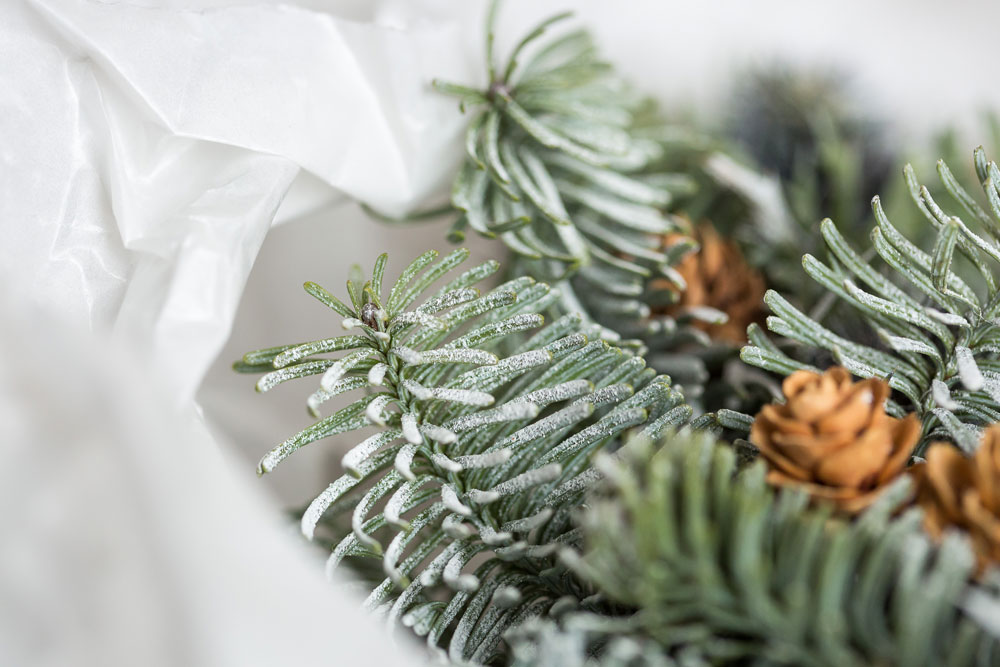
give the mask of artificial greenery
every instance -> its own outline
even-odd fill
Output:
[[[777,493],[764,482],[765,467],[759,461],[738,473],[735,452],[705,433],[668,433],[659,444],[642,438],[630,443],[616,459],[603,455],[597,463],[607,479],[604,487],[581,518],[587,550],[572,566],[605,595],[637,611],[619,622],[616,640],[633,637],[633,655],[642,654],[643,640],[656,641],[665,657],[697,659],[697,664],[726,665],[986,665],[1000,662],[1000,640],[984,631],[962,608],[975,585],[968,583],[974,561],[966,543],[954,534],[935,548],[920,528],[919,509],[894,515],[895,506],[906,494],[905,479],[853,524],[830,516],[830,507],[809,508],[806,496],[799,491]],[[580,620],[568,632],[580,634]]]
[[[579,30],[570,32],[529,53],[529,48],[552,25],[569,17],[565,12],[543,22],[520,41],[504,65],[497,64],[493,50],[493,29],[498,4],[490,5],[486,37],[487,89],[479,90],[455,84],[434,82],[439,91],[459,96],[464,110],[468,105],[480,109],[469,124],[466,139],[466,158],[453,187],[452,202],[461,213],[453,228],[452,236],[468,226],[484,236],[499,236],[511,250],[524,257],[558,265],[555,275],[564,275],[582,267],[599,287],[607,284],[610,271],[612,285],[623,285],[629,269],[616,254],[640,254],[654,264],[666,264],[666,256],[639,251],[647,246],[644,235],[668,233],[678,228],[677,221],[661,213],[660,208],[670,201],[670,193],[647,175],[632,177],[660,150],[655,142],[639,139],[630,131],[634,115],[642,100],[599,59],[589,33]],[[593,219],[598,216],[611,222],[613,232]]]
[[[984,195],[978,202],[940,161],[941,187],[920,187],[910,166],[897,186],[885,179],[879,129],[847,109],[837,80],[761,75],[753,79],[738,124],[748,156],[727,137],[666,118],[602,61],[586,30],[544,37],[569,14],[558,14],[527,33],[502,64],[494,56],[495,1],[486,16],[487,77],[481,88],[434,82],[471,112],[463,159],[451,193],[452,241],[462,241],[468,228],[510,249],[499,287],[477,290],[501,268],[494,260],[457,274],[469,252],[425,253],[408,265],[393,286],[383,288],[387,256],[378,256],[370,276],[352,267],[344,301],[311,282],[305,289],[339,317],[348,334],[249,352],[235,368],[260,375],[257,390],[313,375],[320,380],[305,402],[317,421],[264,455],[258,472],[267,474],[297,449],[325,438],[352,438],[340,475],[300,513],[302,533],[329,553],[329,569],[343,568],[366,598],[363,607],[423,638],[434,653],[455,664],[567,665],[617,667],[731,665],[1000,665],[1000,574],[991,569],[980,579],[958,525],[940,542],[925,535],[898,458],[898,478],[861,517],[850,517],[799,490],[775,491],[746,435],[758,406],[780,395],[779,379],[797,370],[842,365],[855,376],[884,378],[893,390],[885,411],[897,417],[914,411],[923,428],[913,458],[942,438],[971,453],[977,446],[976,428],[1000,421],[1000,295],[994,262],[1000,261],[1000,169],[977,149],[973,169]],[[681,273],[695,257],[723,278],[772,288],[764,298],[774,339],[752,323],[746,346],[710,335],[731,313],[698,303]],[[865,438],[864,424],[825,424],[866,410],[834,410],[784,424],[782,447],[801,448],[803,465],[844,446],[843,437]],[[877,185],[908,192],[917,205],[885,211],[876,197],[871,219],[859,206]],[[706,221],[721,233],[713,250],[703,232]],[[1000,527],[1000,516],[977,515],[977,525]],[[811,284],[795,269],[802,252]],[[846,383],[843,396],[863,400],[852,385]],[[729,323],[757,318],[744,310]]]
[[[510,267],[512,275],[530,275],[557,285],[563,297],[553,305],[553,314],[578,313],[603,327],[602,336],[641,353],[651,349],[654,368],[681,379],[689,398],[696,398],[713,373],[708,369],[718,358],[734,356],[732,345],[716,346],[696,325],[726,320],[726,313],[706,307],[663,310],[677,300],[685,281],[673,267],[697,248],[688,219],[670,213],[674,203],[689,196],[694,185],[686,163],[679,172],[665,154],[689,150],[701,140],[697,131],[680,131],[664,122],[654,104],[636,94],[598,55],[589,33],[579,29],[543,42],[545,30],[570,16],[562,13],[540,24],[520,41],[504,65],[497,65],[493,52],[493,25],[498,4],[493,2],[487,22],[487,87],[481,90],[436,81],[439,91],[459,96],[463,106],[477,109],[467,129],[465,160],[454,183],[451,201],[460,214],[449,236],[460,241],[467,226],[487,237],[499,237],[514,254]]]
[[[876,224],[871,233],[873,250],[891,270],[885,274],[848,243],[831,220],[824,220],[820,228],[831,257],[826,263],[807,253],[801,262],[808,275],[830,293],[858,311],[880,342],[871,345],[841,337],[802,312],[776,291],[769,291],[764,300],[774,314],[766,320],[769,330],[806,348],[824,350],[858,377],[884,377],[897,394],[888,407],[897,416],[914,410],[924,422],[924,435],[915,453],[919,455],[932,439],[948,438],[970,452],[976,448],[976,428],[1000,420],[1000,325],[1000,294],[991,262],[1000,261],[1000,172],[981,147],[975,151],[974,162],[984,197],[982,205],[959,183],[943,160],[937,166],[943,186],[966,219],[980,231],[976,232],[961,217],[946,212],[924,186],[919,185],[912,167],[905,168],[906,181],[916,207],[936,231],[935,245],[926,252],[907,240],[888,219],[877,196],[872,203]],[[758,327],[750,328],[750,344],[741,352],[745,362],[782,374],[810,365],[798,361],[774,344]],[[975,288],[962,275],[976,278]],[[956,268],[963,262],[968,264],[963,272]]]
[[[315,499],[301,516],[302,532],[311,539],[324,515],[351,511],[350,532],[332,547],[330,568],[345,560],[381,560],[383,576],[370,592],[364,606],[408,625],[455,661],[490,662],[506,629],[558,605],[563,609],[577,607],[590,593],[552,557],[558,548],[579,541],[570,515],[596,477],[588,459],[628,428],[651,435],[687,421],[692,412],[666,378],[645,367],[643,360],[593,336],[596,327],[582,325],[580,316],[567,315],[545,326],[542,314],[559,294],[546,285],[522,276],[482,294],[473,287],[499,268],[493,261],[471,268],[433,291],[469,254],[462,248],[435,262],[436,251],[423,254],[409,265],[388,292],[382,290],[386,255],[379,256],[369,281],[356,268],[347,284],[348,304],[310,282],[305,290],[341,317],[349,335],[249,352],[236,366],[240,371],[265,373],[256,385],[261,392],[290,379],[321,375],[319,386],[308,398],[309,409],[317,414],[325,402],[345,393],[364,391],[362,396],[277,446],[260,461],[259,473],[268,473],[297,449],[320,439],[372,427],[376,429],[343,457],[344,474]]]

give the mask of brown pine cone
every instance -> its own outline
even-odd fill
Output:
[[[770,466],[767,478],[771,484],[805,489],[814,498],[831,500],[843,511],[854,514],[871,504],[885,485],[901,474],[919,437],[921,425],[915,414],[899,419],[888,416],[883,408],[891,389],[885,381],[873,378],[853,383],[849,373],[841,367],[832,367],[822,374],[800,370],[787,377],[782,384],[786,403],[766,405],[757,415],[751,429],[750,437]]]
[[[728,314],[728,321],[720,324],[696,322],[695,326],[703,330],[713,339],[741,345],[747,342],[746,329],[752,323],[762,321],[765,286],[763,277],[747,263],[738,245],[721,237],[710,224],[702,224],[695,235],[701,249],[686,255],[675,268],[687,284],[686,289],[680,293],[678,302],[663,309],[658,314],[676,315],[682,309],[695,306],[707,306]],[[676,290],[668,280],[659,279],[653,283],[653,288],[667,288]],[[667,237],[664,245],[669,245],[673,238]]]
[[[980,574],[990,563],[1000,563],[1000,424],[995,424],[985,429],[979,448],[971,459],[967,457],[949,443],[933,443],[928,449],[925,463],[914,466],[912,472],[917,486],[917,503],[924,509],[924,527],[935,539],[940,539],[946,529],[950,527],[960,528],[969,534]]]

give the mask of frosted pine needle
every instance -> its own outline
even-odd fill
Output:
[[[430,390],[432,397],[438,400],[453,402],[471,406],[488,406],[493,404],[495,400],[491,394],[485,392],[465,389],[442,388],[434,388]]]
[[[585,379],[576,379],[558,385],[537,390],[524,395],[520,400],[536,403],[540,406],[546,406],[553,403],[577,397],[593,391],[594,387],[593,383]]]
[[[449,346],[459,348],[465,348],[474,347],[493,340],[503,338],[522,331],[539,327],[544,323],[544,316],[534,313],[522,313],[505,319],[498,322],[494,322],[466,334],[453,341]]]
[[[408,502],[417,483],[413,481],[408,481],[399,487],[387,502],[383,510],[383,515],[387,523],[397,527],[404,531],[409,529],[410,525],[408,521],[401,519],[401,512],[405,504]]]
[[[649,415],[642,407],[618,411],[614,411],[595,424],[584,429],[548,451],[540,458],[543,463],[556,460],[558,458],[568,456],[589,444],[613,436],[626,428],[637,425],[645,421]]]
[[[429,438],[445,445],[451,444],[456,442],[458,436],[452,431],[443,427],[431,424],[424,423],[419,426],[420,431]]]
[[[467,495],[472,501],[479,505],[485,505],[496,502],[501,498],[501,494],[494,491],[486,491],[478,489],[470,489]]]
[[[340,336],[306,343],[293,347],[275,356],[273,362],[273,366],[280,369],[292,363],[298,362],[310,356],[342,350],[362,347],[367,340],[362,336]]]
[[[496,466],[507,462],[513,454],[512,450],[508,449],[500,449],[486,453],[457,457],[454,461],[466,469],[479,468],[486,468]]]
[[[479,582],[478,578],[471,574],[465,574],[461,573],[461,569],[465,564],[464,551],[454,555],[448,562],[443,571],[443,580],[451,587],[457,590],[469,593],[475,592],[479,586]]]
[[[561,338],[547,346],[550,353],[557,356],[567,351],[582,348],[588,344],[588,339],[586,335],[582,333],[575,333]]]
[[[453,473],[457,473],[463,471],[463,466],[459,463],[447,457],[446,455],[438,453],[432,453],[430,456],[432,462],[444,470]]]
[[[321,381],[321,387],[325,390],[329,392],[342,377],[356,366],[374,355],[375,351],[370,349],[354,351],[333,363],[326,371]]]
[[[983,387],[984,378],[969,347],[959,345],[955,347],[956,358],[960,380],[965,388],[970,391],[978,391]]]
[[[367,378],[370,385],[375,387],[383,385],[386,373],[388,372],[389,368],[387,364],[383,362],[379,362],[372,367],[369,371]]]
[[[419,578],[419,583],[425,587],[429,587],[434,585],[438,582],[445,567],[452,557],[462,549],[463,545],[459,542],[453,542],[434,558],[430,564],[422,573]],[[444,520],[447,522],[448,518]]]
[[[503,404],[491,410],[469,414],[457,418],[448,423],[448,428],[457,433],[462,433],[478,427],[490,424],[534,418],[540,411],[539,405],[521,400]]]
[[[611,386],[602,388],[594,392],[590,396],[579,400],[593,403],[595,407],[601,407],[611,404],[617,404],[632,396],[634,392],[633,388],[629,385],[625,384],[617,384]]]
[[[506,358],[500,361],[496,368],[497,374],[513,374],[549,363],[552,359],[552,353],[547,350],[533,350],[528,352],[523,353]]]
[[[320,519],[329,507],[334,502],[348,490],[356,484],[357,480],[345,476],[338,479],[311,502],[303,514],[300,524],[301,531],[308,540],[313,540],[315,529]]]
[[[406,544],[405,538],[406,532],[399,532],[392,539],[383,556],[383,570],[392,582],[398,586],[405,587],[408,583],[400,571],[397,566]]]
[[[451,537],[456,540],[463,540],[474,534],[473,530],[464,520],[464,515],[456,514],[450,514],[442,522],[442,530]]]
[[[416,476],[412,471],[412,463],[417,450],[415,444],[407,444],[402,447],[397,454],[394,461],[394,467],[406,480],[411,481],[415,480]]]
[[[366,409],[366,417],[374,424],[381,426],[385,426],[386,422],[383,414],[388,405],[397,399],[391,394],[382,394],[375,397],[368,405]]]
[[[391,349],[390,352],[400,358],[405,364],[414,365],[422,363],[423,356],[422,353],[405,346],[400,345]]]
[[[442,387],[427,388],[412,380],[404,380],[402,386],[419,400],[433,400],[448,401],[473,406],[488,406],[493,404],[495,398],[486,392],[464,389],[457,389]]]
[[[515,447],[541,438],[558,430],[568,428],[591,415],[594,410],[594,404],[586,401],[579,401],[517,431],[494,446],[498,448],[504,448]]]
[[[949,326],[955,326],[969,328],[970,324],[967,319],[959,315],[944,312],[928,306],[923,309],[930,317]]]
[[[561,484],[548,495],[545,500],[545,505],[552,507],[561,504],[565,498],[581,493],[591,486],[601,478],[601,473],[595,468],[591,468]]]
[[[404,380],[401,384],[402,388],[409,392],[418,400],[430,400],[433,396],[431,390],[423,386],[419,383],[413,380]]]
[[[484,365],[493,365],[499,362],[498,357],[492,353],[481,350],[465,348],[445,348],[422,351],[419,356],[419,361],[408,361],[411,365],[420,364],[443,363],[454,363]]]
[[[307,398],[307,407],[311,415],[318,418],[320,416],[319,409],[322,404],[335,396],[362,388],[367,384],[363,378],[353,377],[348,377],[337,381],[329,390],[321,388],[316,391]]]
[[[416,413],[408,412],[403,414],[401,418],[402,430],[403,435],[410,444],[418,445],[423,443],[423,438],[418,427],[418,419]]]
[[[958,409],[961,405],[952,399],[950,391],[945,383],[935,378],[932,383],[932,396],[936,404],[947,410],[953,410]]]
[[[418,324],[433,329],[440,330],[446,328],[446,323],[436,317],[417,311],[408,311],[397,314],[393,317],[390,324],[390,334],[406,325]]]
[[[554,511],[550,508],[544,508],[533,515],[508,522],[501,527],[502,531],[513,533],[518,533],[529,532],[542,525],[552,517]]]
[[[490,546],[503,546],[512,542],[513,536],[507,532],[498,532],[491,526],[487,524],[480,529],[480,536],[484,543]]]
[[[347,452],[342,458],[341,465],[348,473],[360,478],[362,472],[360,468],[361,463],[367,460],[371,455],[382,447],[398,439],[402,434],[397,428],[378,433],[367,438]]]
[[[512,586],[500,586],[494,592],[492,599],[493,603],[502,609],[512,608],[521,602],[523,597],[519,590]]]
[[[480,293],[478,289],[470,288],[465,288],[448,292],[440,296],[430,299],[417,309],[420,312],[431,314],[469,302],[479,297]]]
[[[461,502],[453,488],[449,484],[444,484],[441,493],[443,502],[446,508],[455,513],[465,516],[470,516],[472,512],[471,508]]]
[[[260,378],[255,386],[258,392],[266,392],[279,384],[286,381],[320,373],[328,369],[335,362],[328,360],[319,360],[305,363],[267,373]]]
[[[534,486],[555,480],[561,475],[562,467],[559,463],[553,463],[527,471],[493,487],[490,491],[501,496],[517,493]]]

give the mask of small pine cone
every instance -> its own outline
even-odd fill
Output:
[[[766,405],[757,415],[751,429],[750,437],[770,466],[767,479],[771,484],[805,489],[813,498],[831,500],[843,511],[854,514],[871,504],[885,485],[900,475],[919,437],[921,425],[914,413],[900,420],[886,415],[884,405],[890,391],[887,382],[875,378],[854,382],[844,368],[834,367],[821,374],[800,370],[787,377],[783,384],[786,403]]]
[[[990,564],[1000,563],[1000,424],[995,424],[985,429],[979,449],[970,459],[949,443],[933,443],[927,451],[926,462],[912,467],[917,489],[917,503],[923,508],[925,529],[935,538],[939,540],[947,528],[956,527],[968,532],[977,560],[979,574]]]
[[[706,305],[728,315],[727,322],[716,324],[698,321],[694,324],[713,339],[740,345],[747,343],[746,330],[749,325],[762,320],[765,285],[763,277],[747,263],[738,245],[721,237],[710,224],[702,224],[695,235],[700,246],[699,250],[686,255],[675,268],[686,283],[686,289],[679,294],[679,300],[656,314],[674,315],[686,308]],[[667,280],[657,279],[651,287],[677,290]],[[664,244],[669,245],[675,238],[667,236]]]

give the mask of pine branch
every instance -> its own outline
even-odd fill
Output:
[[[850,340],[819,324],[777,292],[769,291],[764,300],[774,314],[768,321],[769,330],[806,348],[823,350],[858,377],[885,377],[896,392],[896,402],[889,402],[892,413],[917,412],[924,424],[924,436],[914,452],[919,455],[931,440],[947,437],[967,451],[975,450],[978,426],[1000,421],[1000,297],[994,263],[1000,260],[1000,171],[980,147],[975,153],[975,165],[985,198],[981,204],[959,184],[943,160],[937,166],[944,188],[963,217],[946,212],[918,181],[910,165],[903,171],[914,203],[937,233],[934,247],[924,251],[905,238],[889,220],[877,196],[872,202],[876,225],[872,232],[873,248],[888,270],[874,267],[846,241],[832,221],[824,220],[820,229],[831,257],[828,263],[806,254],[802,263],[810,277],[860,315],[880,342],[870,345]],[[751,327],[750,344],[740,354],[746,363],[783,374],[807,366],[773,344],[760,329]]]
[[[765,482],[763,464],[757,463],[736,475],[735,453],[704,433],[683,432],[666,436],[661,446],[639,440],[625,446],[617,460],[604,456],[597,462],[608,482],[583,515],[586,555],[572,567],[611,599],[638,609],[631,621],[632,635],[654,639],[670,657],[692,650],[713,665],[759,664],[778,665],[954,665],[995,664],[1000,658],[1000,643],[960,609],[974,587],[968,583],[974,560],[963,538],[952,534],[936,549],[921,530],[918,509],[893,517],[895,505],[906,492],[906,483],[899,484],[854,524],[830,518],[830,507],[809,508],[806,496],[793,492],[775,493]]]
[[[642,136],[637,122],[647,107],[598,55],[589,33],[577,29],[543,42],[548,28],[569,18],[569,13],[560,14],[540,24],[520,41],[504,65],[496,62],[492,53],[493,25],[497,3],[492,3],[487,30],[488,87],[483,91],[436,81],[440,91],[460,98],[462,107],[477,107],[466,136],[466,159],[454,183],[452,203],[461,213],[449,236],[460,241],[467,226],[486,237],[499,237],[520,260],[518,271],[554,282],[574,275],[574,281],[560,283],[566,299],[564,310],[576,309],[605,326],[605,338],[620,340],[617,323],[636,322],[639,332],[658,327],[649,323],[649,306],[641,298],[651,277],[677,278],[670,268],[679,258],[678,249],[663,248],[664,234],[688,231],[686,222],[665,212],[675,194],[689,187],[682,177],[648,168],[663,150],[659,141]]]
[[[462,248],[435,263],[436,251],[425,253],[408,266],[386,295],[382,287],[386,256],[379,256],[370,280],[364,281],[358,268],[347,283],[348,303],[310,282],[305,290],[339,315],[353,334],[250,352],[236,366],[238,370],[265,373],[256,385],[261,392],[290,379],[320,375],[319,388],[308,398],[309,409],[317,414],[327,400],[342,394],[365,392],[361,397],[280,444],[262,459],[258,471],[267,474],[297,449],[327,437],[375,426],[376,430],[343,457],[345,473],[311,503],[302,516],[302,533],[313,539],[318,525],[341,512],[350,512],[351,532],[334,545],[328,566],[336,567],[346,559],[378,559],[385,577],[372,588],[364,606],[412,628],[456,661],[489,662],[497,651],[504,630],[546,612],[558,599],[572,607],[589,593],[552,558],[556,549],[578,542],[569,516],[598,474],[589,464],[590,456],[634,428],[650,435],[688,420],[691,411],[667,378],[646,367],[643,360],[594,337],[595,328],[582,325],[579,316],[565,316],[544,327],[542,315],[559,294],[528,277],[515,278],[482,295],[473,286],[498,269],[495,261],[468,270],[431,293],[432,287],[465,260],[469,252]]]

